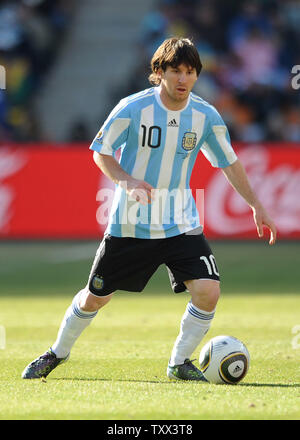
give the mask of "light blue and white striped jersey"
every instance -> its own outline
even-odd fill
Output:
[[[191,92],[186,107],[179,111],[171,111],[164,106],[160,98],[160,87],[153,87],[122,99],[110,114],[91,144],[90,149],[106,155],[114,155],[117,150],[122,149],[119,161],[122,168],[134,178],[144,180],[157,189],[155,201],[147,206],[142,205],[128,197],[125,190],[117,184],[106,232],[116,237],[155,238],[163,238],[175,236],[201,226],[195,202],[189,184],[192,171],[197,155],[200,150],[214,167],[225,167],[235,162],[237,158],[231,144],[227,129],[221,117],[215,108]]]

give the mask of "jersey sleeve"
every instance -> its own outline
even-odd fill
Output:
[[[228,166],[234,163],[238,159],[232,147],[228,130],[222,118],[215,108],[213,106],[210,115],[209,113],[208,124],[208,133],[204,142],[201,148],[201,150],[205,157],[206,157],[213,167],[223,168]]]
[[[121,100],[118,105],[114,108],[102,126],[92,142],[90,146],[91,150],[99,152],[99,153],[113,156],[116,151],[126,142],[128,135],[129,128],[131,120],[128,107],[124,101],[125,100]]]

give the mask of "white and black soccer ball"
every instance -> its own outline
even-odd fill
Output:
[[[213,338],[208,342],[204,346],[201,350],[199,359],[200,369],[208,381],[215,384],[236,384],[244,378],[249,368],[250,360],[250,355],[245,345],[235,337],[222,335]]]

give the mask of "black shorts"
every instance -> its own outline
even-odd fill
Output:
[[[197,229],[171,238],[155,239],[120,238],[109,235],[105,235],[98,249],[90,274],[88,284],[90,292],[98,296],[105,296],[117,290],[141,292],[157,269],[162,264],[166,264],[172,288],[175,293],[186,291],[185,281],[193,279],[202,279],[219,280],[219,275],[215,259],[203,233],[197,234]]]

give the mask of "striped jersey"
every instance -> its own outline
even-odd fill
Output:
[[[230,142],[228,131],[221,117],[215,108],[193,93],[190,93],[186,106],[178,111],[172,111],[165,107],[160,98],[160,87],[153,87],[122,99],[112,111],[91,144],[90,149],[102,154],[115,156],[116,151],[120,150],[119,163],[128,174],[137,179],[146,181],[155,188],[155,200],[147,206],[142,205],[128,196],[125,190],[116,184],[111,211],[106,233],[119,237],[131,237],[149,239],[173,237],[201,226],[199,216],[189,183],[197,155],[201,151],[213,167],[226,167],[235,162],[237,158]]]

